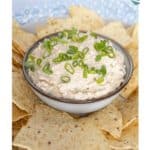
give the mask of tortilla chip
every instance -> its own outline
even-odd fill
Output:
[[[26,124],[29,117],[30,116],[27,116],[15,122],[13,122],[12,127],[12,136],[14,140],[15,137],[23,126]]]
[[[14,122],[19,120],[25,117],[26,116],[28,116],[28,113],[20,109],[13,103],[12,107],[13,105],[13,107],[12,121]]]
[[[126,29],[129,36],[133,36],[132,35],[135,25],[130,25],[132,26],[127,27],[127,29]]]
[[[128,46],[129,48],[138,49],[138,24],[136,24],[133,29],[131,36],[132,37],[132,41],[130,45]]]
[[[12,150],[26,150],[26,149],[13,146]]]
[[[103,34],[104,35],[110,38],[115,40],[117,42],[124,47],[127,47],[132,41],[131,37],[129,36],[122,23],[120,22],[111,22],[107,24],[107,25],[100,29],[95,31],[97,33]]]
[[[85,149],[88,150],[100,149],[105,150],[109,150],[109,147],[104,136],[102,132],[96,128],[93,124],[89,123],[84,124],[80,123],[65,113],[59,112],[50,108],[45,105],[38,105],[35,112],[31,118],[29,120],[26,126],[22,128],[15,138],[13,145],[17,146],[34,150],[46,150],[50,149],[55,150],[81,150]]]
[[[21,68],[22,66],[22,58],[21,58],[19,54],[18,56],[18,54],[13,52],[12,55],[13,63],[16,67]]]
[[[131,78],[129,82],[121,92],[121,95],[126,98],[127,98],[137,89],[138,85],[138,67],[136,67],[133,71],[132,77]]]
[[[101,28],[104,24],[104,22],[102,18],[97,14],[93,11],[87,8],[80,6],[72,6],[69,8],[69,12],[70,16],[76,20],[76,22],[78,25],[77,27],[82,26],[82,28],[84,30],[85,28],[83,27],[86,26],[88,26],[86,25],[90,26],[90,30],[95,30],[93,29]],[[77,21],[78,19],[78,23]],[[82,25],[83,25],[85,25],[83,26]]]
[[[92,30],[101,28],[104,24],[103,20],[94,12],[86,8],[77,6],[73,6],[69,8],[71,17],[65,18],[61,18],[53,19],[51,18],[49,19],[47,24],[43,26],[37,28],[37,34],[38,38],[41,38],[49,34],[50,34],[61,31],[65,29],[71,29],[73,27],[77,28],[79,30],[91,31]]]
[[[17,46],[18,44],[18,46],[21,51],[21,53],[26,52],[29,47],[37,40],[37,37],[33,34],[25,31],[21,29],[21,28],[14,20],[13,25],[13,31],[12,35],[13,43],[15,43]]]
[[[118,99],[114,101],[114,104],[118,109],[121,113],[122,114],[123,124],[123,129],[127,128],[128,126],[134,122],[136,122],[138,118],[138,91],[137,91],[133,93],[128,100],[122,100]]]
[[[130,49],[127,49],[128,52],[132,58],[133,62],[134,68],[138,67],[138,49],[128,48]]]
[[[32,91],[30,87],[26,82],[22,74],[23,73],[17,72],[13,72],[13,103],[22,110],[26,111],[27,113],[32,114],[34,107],[35,103],[39,102],[38,101],[38,98]]]
[[[71,19],[64,19],[66,18],[62,19],[63,18],[59,19],[50,19],[48,20],[48,24],[45,25],[37,28],[37,33],[36,31],[38,38],[41,38],[47,35],[57,32],[61,31],[65,29],[69,29],[73,27],[73,23],[69,20]]]
[[[122,134],[121,138],[117,140],[110,136],[111,135],[106,135],[106,137],[110,146],[113,150],[137,150],[138,148],[138,125],[136,124],[133,125],[125,129],[122,133]]]
[[[81,119],[84,123],[84,121],[91,122],[92,122],[100,129],[110,133],[114,138],[119,138],[121,136],[122,126],[122,116],[120,112],[118,111],[116,107],[112,105],[109,105],[103,109],[96,112],[90,115],[89,116],[82,119]]]

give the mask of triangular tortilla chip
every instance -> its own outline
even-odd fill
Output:
[[[93,113],[87,117],[86,117],[80,120],[88,122],[92,122],[100,129],[110,133],[114,138],[119,138],[121,136],[122,126],[122,116],[121,114],[114,105],[110,105],[106,107],[105,108],[94,113]]]
[[[138,91],[137,91],[133,93],[128,100],[125,100],[117,99],[113,102],[114,104],[118,109],[121,113],[122,114],[123,124],[123,129],[127,128],[129,125],[136,121],[137,121],[138,117]]]
[[[91,150],[97,149],[102,150],[109,150],[109,147],[104,136],[102,132],[96,128],[93,124],[89,123],[84,124],[80,123],[65,113],[59,112],[50,108],[45,105],[38,105],[35,112],[31,118],[29,120],[26,126],[22,128],[15,138],[13,145],[29,149],[36,150],[46,150],[50,149],[55,150],[84,150],[82,149]]]
[[[72,29],[70,28],[74,27],[80,30],[90,31],[95,30],[101,28],[104,24],[104,23],[100,16],[99,16],[94,12],[86,8],[77,6],[73,6],[69,8],[70,16],[70,17],[65,18],[61,18],[53,19],[51,18],[49,19],[47,24],[43,26],[37,28],[37,34],[38,38],[41,38],[49,34],[50,34],[61,31],[64,29]]]
[[[137,89],[138,85],[138,67],[136,67],[135,69],[134,67],[133,73],[131,79],[130,79],[128,84],[125,86],[121,92],[121,95],[126,98],[127,98]]]
[[[121,138],[117,140],[110,136],[111,135],[106,135],[108,142],[109,143],[111,148],[114,150],[138,150],[138,126],[137,124],[133,124],[133,125],[129,127],[124,130],[123,130]]]
[[[12,137],[14,140],[15,137],[23,126],[26,124],[29,117],[30,116],[27,116],[17,121],[12,123]]]
[[[21,28],[17,22],[15,21],[13,21],[13,31],[12,35],[13,43],[16,43],[14,44],[18,45],[19,48],[17,49],[20,49],[21,53],[20,51],[21,55],[22,53],[27,51],[27,50],[37,39],[37,37],[33,34],[25,31],[21,29]]]
[[[18,72],[14,72],[12,73],[13,77],[13,100],[14,104],[15,104],[22,110],[24,110],[30,114],[32,114],[34,107],[35,103],[39,102],[38,101],[38,98],[33,92],[29,85],[26,82],[22,74],[23,73]]]
[[[132,41],[131,37],[129,36],[122,23],[120,22],[111,22],[107,24],[107,25],[100,29],[95,31],[97,33],[103,34],[104,35],[113,39],[117,42],[124,47],[127,47]]]
[[[17,121],[29,115],[28,114],[27,112],[20,109],[13,103],[12,105],[13,107],[13,111],[12,118],[13,122]]]

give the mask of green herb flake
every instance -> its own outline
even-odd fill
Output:
[[[67,83],[70,82],[70,77],[66,75],[62,76],[61,75],[61,80],[63,83]]]
[[[77,62],[76,60],[72,62],[72,66],[75,67],[79,66],[78,65],[78,60]]]
[[[43,72],[49,75],[53,73],[52,69],[51,68],[49,63],[47,63],[43,66],[42,70]]]
[[[40,59],[39,57],[36,61],[36,63],[39,67],[41,65],[42,61],[41,57]]]
[[[52,42],[48,39],[46,39],[45,41],[44,39],[43,46],[47,51],[49,55],[50,53],[51,55],[51,52],[53,48]]]
[[[95,32],[91,32],[90,35],[96,39],[98,36]]]
[[[66,71],[70,73],[70,74],[74,74],[75,70],[74,69],[70,63],[66,63],[64,67],[65,67]]]
[[[78,52],[78,47],[71,45],[70,45],[68,50],[67,51],[68,54],[74,54]]]
[[[97,77],[96,82],[98,84],[100,84],[104,82],[104,77],[102,76],[98,78]]]

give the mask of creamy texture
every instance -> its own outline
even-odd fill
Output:
[[[93,37],[89,35],[87,39],[83,42],[82,43],[74,42],[70,41],[68,44],[64,44],[58,43],[53,49],[51,55],[47,57],[42,61],[41,65],[47,63],[45,62],[49,62],[53,73],[49,75],[44,73],[41,68],[37,67],[36,68],[34,72],[30,70],[29,71],[29,75],[33,81],[36,86],[37,86],[45,92],[52,95],[56,97],[61,97],[69,99],[81,100],[85,100],[95,98],[101,97],[116,89],[124,80],[125,72],[124,57],[122,53],[115,49],[114,50],[115,56],[114,58],[110,58],[107,56],[103,57],[100,61],[95,61],[95,58],[98,53],[93,46],[96,41],[98,41],[103,40],[99,37],[95,39],[94,37]],[[104,82],[100,84],[94,81],[100,76],[97,74],[88,74],[88,78],[83,78],[83,69],[78,66],[74,68],[75,72],[72,74],[68,73],[64,68],[65,62],[72,63],[72,60],[65,61],[57,64],[52,61],[53,59],[57,57],[60,52],[65,52],[69,49],[68,48],[69,45],[73,45],[78,47],[79,51],[86,47],[90,48],[88,52],[85,56],[84,61],[89,67],[101,68],[102,65],[106,65],[107,73],[104,78]],[[43,55],[44,48],[43,47],[42,42],[37,48],[33,50],[32,55],[39,58]],[[62,75],[68,75],[70,78],[70,82],[66,83],[63,83],[60,79]],[[110,41],[108,45],[112,45]]]

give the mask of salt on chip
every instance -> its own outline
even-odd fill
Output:
[[[20,72],[14,72],[12,73],[13,79],[13,103],[22,110],[26,111],[27,113],[32,114],[34,107],[35,103],[38,103],[38,98],[32,91],[30,87],[25,80],[22,73]]]
[[[126,98],[127,98],[137,89],[138,85],[138,67],[134,68],[132,76],[129,82],[124,88],[121,92],[121,95]]]
[[[138,91],[135,91],[130,97],[129,99],[125,100],[117,99],[113,102],[114,104],[121,113],[122,114],[123,124],[123,129],[127,128],[129,126],[133,123],[137,121],[138,117]]]
[[[93,113],[87,117],[83,118],[82,121],[92,122],[97,125],[98,128],[105,131],[109,133],[115,138],[119,138],[121,136],[122,128],[122,116],[121,114],[114,105],[108,105],[108,106],[94,113]]]
[[[137,150],[138,148],[138,124],[134,124],[130,126],[124,130],[123,130],[121,138],[117,140],[110,136],[111,135],[106,135],[106,137],[110,146],[111,149],[116,150]]]
[[[12,121],[14,122],[19,120],[29,115],[28,114],[27,112],[20,109],[13,103],[13,105],[12,103],[13,108]]]
[[[111,22],[109,23],[102,28],[98,30],[97,30],[94,32],[102,34],[114,40],[124,47],[127,47],[132,41],[131,37],[129,36],[126,30],[121,22]]]
[[[19,132],[14,140],[13,145],[16,146],[26,148],[29,150],[45,150],[49,149],[56,150],[82,150],[84,149],[89,150],[100,149],[105,150],[109,150],[109,147],[103,134],[100,130],[97,130],[96,126],[90,123],[83,124],[74,119],[67,114],[65,113],[59,112],[50,108],[45,105],[37,105],[36,110],[33,115],[29,120],[27,124]]]

